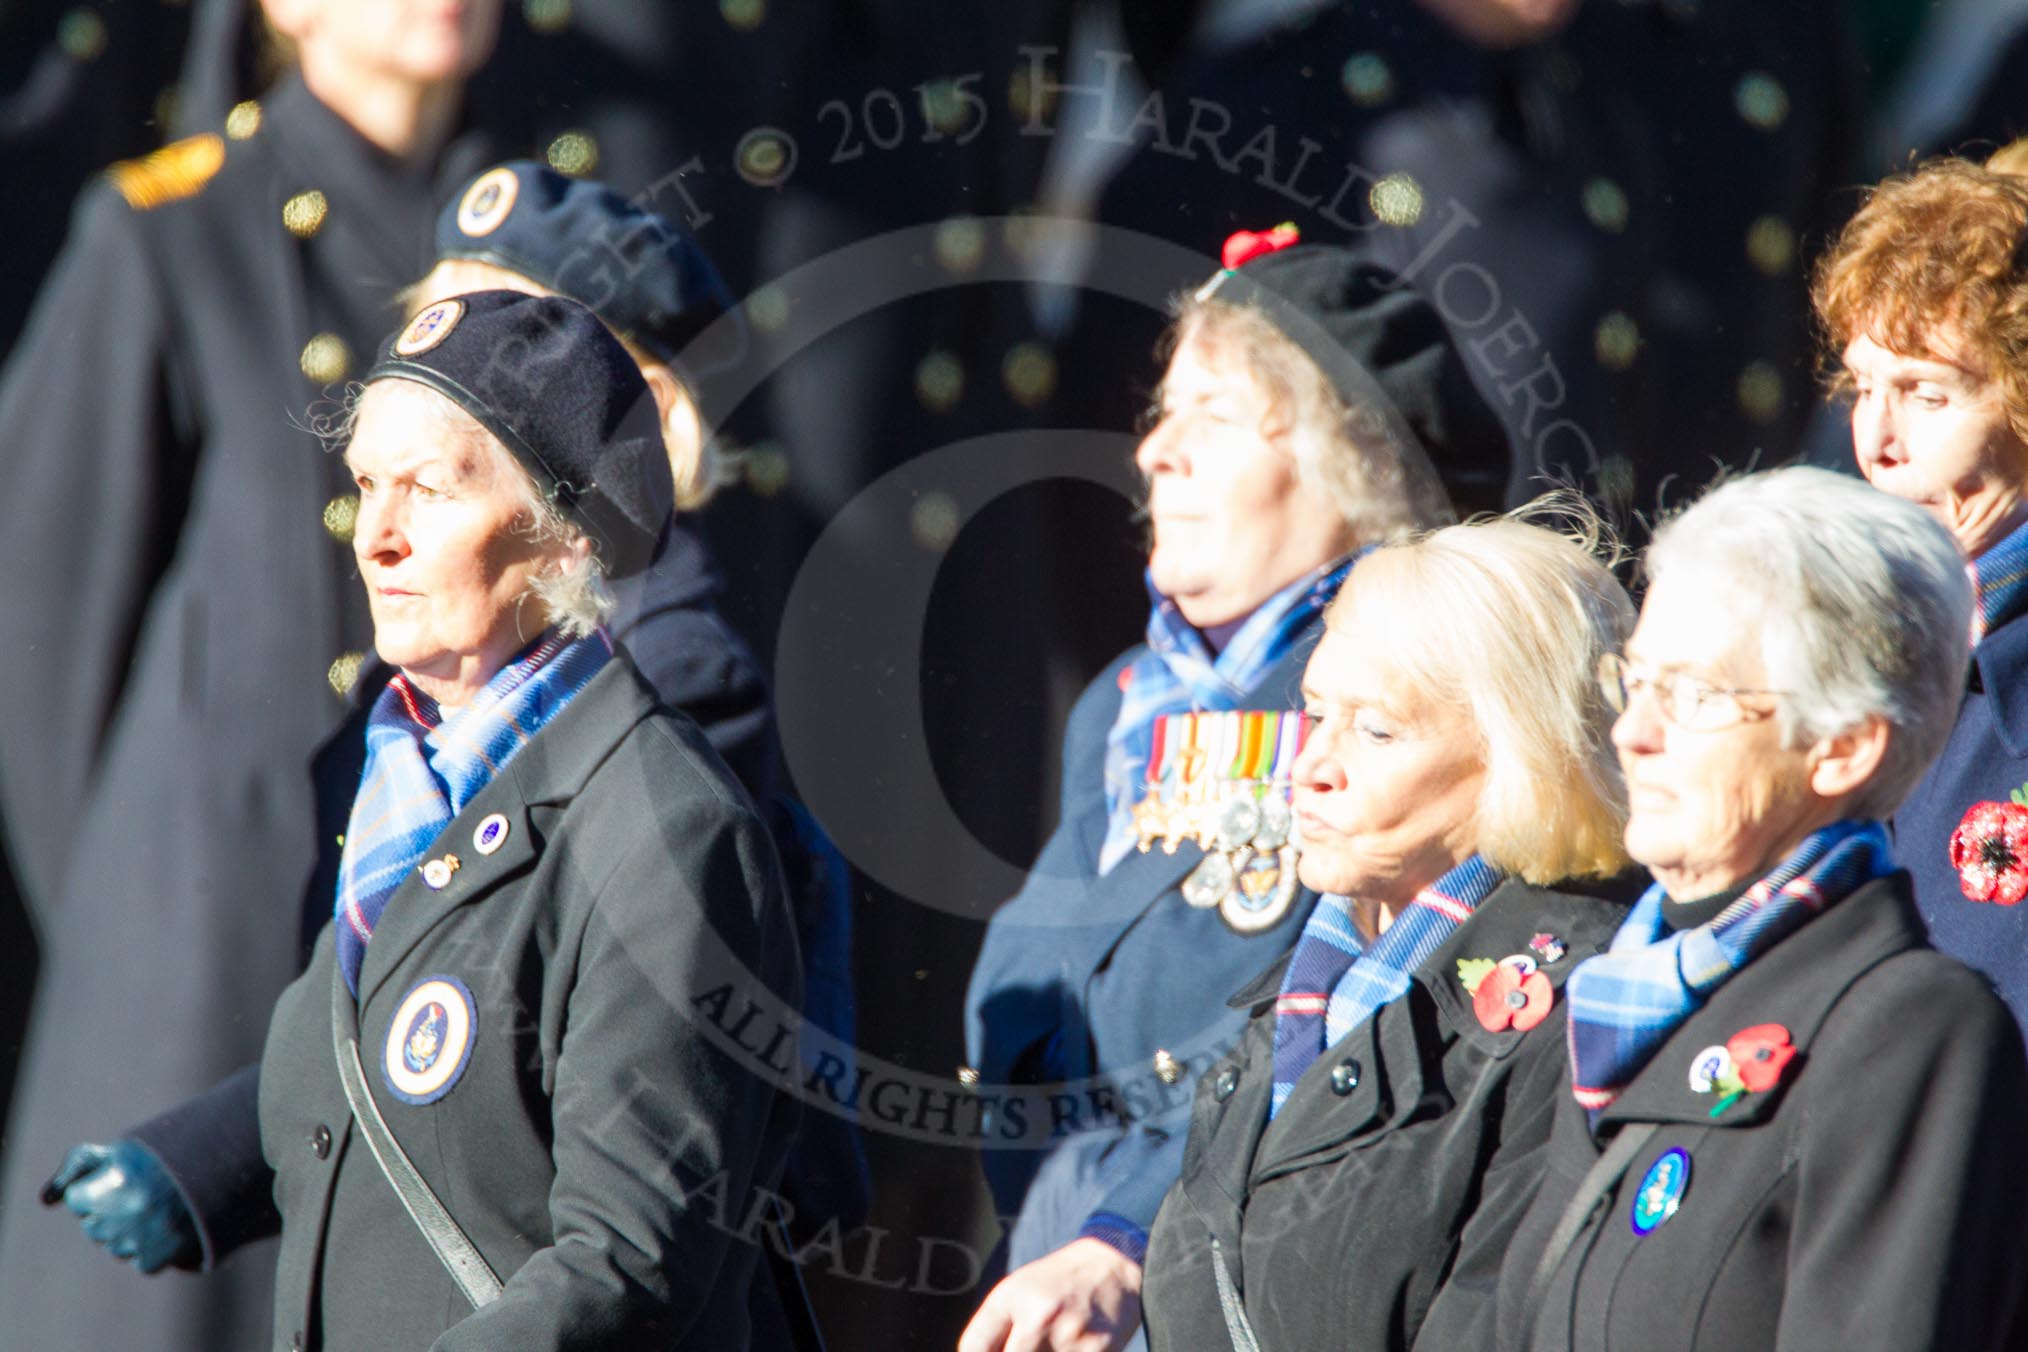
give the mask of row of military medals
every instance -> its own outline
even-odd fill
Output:
[[[1271,928],[1287,914],[1298,888],[1291,799],[1292,769],[1309,731],[1309,719],[1300,711],[1234,711],[1165,715],[1155,719],[1143,799],[1133,810],[1139,849],[1145,853],[1157,843],[1172,855],[1184,841],[1195,841],[1206,854],[1180,887],[1185,901],[1194,908],[1215,909],[1236,932],[1252,933]]]

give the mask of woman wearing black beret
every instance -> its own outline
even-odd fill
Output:
[[[407,291],[411,314],[444,297],[491,288],[567,297],[593,309],[634,359],[652,395],[671,471],[675,506],[646,568],[614,581],[609,631],[666,704],[695,720],[773,826],[796,910],[805,975],[806,1055],[810,1065],[843,1064],[851,1076],[857,1063],[851,880],[844,860],[806,807],[782,795],[777,732],[768,683],[756,658],[719,611],[727,586],[699,516],[734,469],[721,441],[702,424],[700,401],[709,384],[733,369],[746,350],[746,330],[720,275],[694,235],[597,182],[572,179],[532,160],[499,164],[474,177],[441,211],[436,226],[437,263]],[[799,1240],[815,1236],[828,1221],[857,1226],[870,1206],[870,1171],[856,1123],[826,1112],[806,1118],[783,1180]]]
[[[372,696],[363,775],[340,789],[349,802],[326,924],[308,968],[278,1002],[261,1065],[108,1148],[80,1147],[52,1188],[88,1212],[93,1178],[132,1190],[134,1171],[157,1176],[144,1226],[100,1237],[148,1262],[214,1260],[280,1221],[275,1349],[660,1347],[726,1349],[779,1345],[779,1307],[728,1212],[775,1184],[794,1124],[795,1104],[776,1084],[791,1059],[800,968],[778,866],[766,827],[693,722],[668,712],[599,626],[611,603],[605,580],[646,566],[670,506],[669,474],[636,366],[589,310],[561,299],[484,291],[425,307],[368,372],[345,454],[363,500],[354,546],[389,673]],[[712,1012],[751,999],[783,1033],[771,1050],[746,1051],[719,1031]]]
[[[1355,250],[1298,243],[1292,226],[1229,239],[1222,269],[1181,303],[1155,421],[1138,448],[1152,528],[1147,641],[1116,660],[1082,695],[1065,730],[1062,817],[1019,893],[993,917],[967,991],[967,1044],[980,1096],[1015,1100],[989,1114],[984,1169],[1001,1216],[1014,1216],[1006,1277],[991,1290],[960,1341],[961,1352],[1127,1347],[1138,1337],[1140,1284],[1148,1230],[1181,1164],[1192,1082],[1237,1037],[1244,1020],[1225,997],[1295,941],[1316,898],[1298,884],[1286,812],[1290,770],[1304,732],[1297,685],[1328,605],[1362,551],[1497,501],[1509,478],[1509,444],[1437,313],[1383,266]]]

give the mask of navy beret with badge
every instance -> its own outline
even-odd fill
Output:
[[[672,509],[672,484],[655,403],[634,360],[593,312],[572,299],[483,290],[428,305],[388,341],[364,382],[403,378],[431,388],[465,410],[503,444],[565,516],[587,533],[610,576],[625,576],[645,568]]]
[[[617,332],[695,379],[737,361],[744,351],[744,332],[737,320],[712,332],[709,343],[698,341],[734,305],[726,284],[694,238],[676,224],[631,202],[599,183],[573,180],[535,161],[517,160],[491,168],[474,179],[438,217],[435,244],[439,259],[465,259],[495,264],[588,305]]]

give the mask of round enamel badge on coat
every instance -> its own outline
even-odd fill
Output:
[[[476,1010],[469,988],[452,976],[434,976],[419,983],[402,999],[389,1029],[383,1057],[383,1073],[389,1088],[403,1102],[420,1106],[436,1102],[450,1092],[467,1067],[476,1026]]]
[[[487,172],[474,181],[460,202],[457,217],[458,228],[468,236],[476,238],[490,234],[500,226],[510,214],[518,194],[519,180],[512,168],[500,167]]]
[[[1675,1215],[1690,1181],[1691,1156],[1682,1148],[1672,1148],[1656,1159],[1642,1180],[1634,1200],[1630,1221],[1635,1235],[1646,1236]]]
[[[393,350],[397,356],[414,356],[429,351],[446,339],[464,314],[465,307],[461,299],[451,298],[430,305],[416,315],[393,344]]]

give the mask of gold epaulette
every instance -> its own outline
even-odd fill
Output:
[[[135,211],[145,211],[198,193],[223,165],[226,153],[223,140],[217,134],[205,133],[175,141],[141,158],[116,163],[106,171],[113,186]]]

